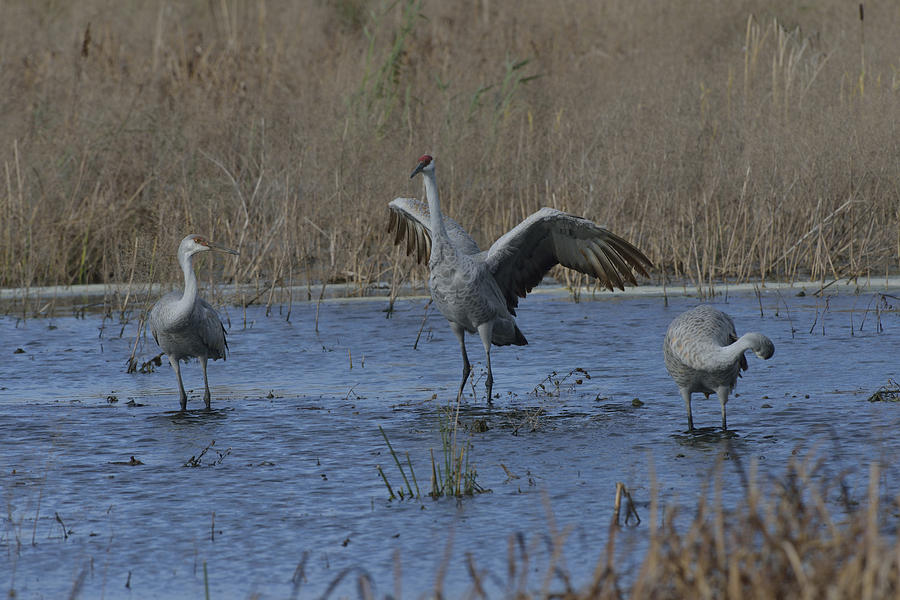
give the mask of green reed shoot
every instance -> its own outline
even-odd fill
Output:
[[[486,491],[477,482],[477,471],[474,464],[470,463],[471,444],[467,441],[460,446],[455,442],[459,422],[454,422],[454,412],[452,407],[440,409],[438,414],[441,437],[441,456],[436,460],[433,448],[429,451],[431,462],[431,486],[427,495],[434,499],[446,496],[458,497],[469,496]],[[405,488],[401,487],[395,490],[380,466],[376,468],[389,493],[389,499],[421,498],[422,494],[418,485],[410,455],[406,453],[406,469],[401,461],[389,440],[385,431],[379,426],[380,431],[385,441],[404,482]],[[411,486],[409,478],[413,481]]]

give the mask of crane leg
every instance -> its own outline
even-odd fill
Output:
[[[681,389],[681,394],[684,400],[688,418],[689,431],[693,431],[693,426],[691,404],[691,396],[690,392],[685,389]]]
[[[177,379],[181,409],[182,413],[186,411],[187,401],[187,397],[184,388],[180,369],[180,365],[178,361],[169,356],[169,361],[176,375]]]
[[[487,402],[492,404],[492,393],[493,379],[491,365],[491,357],[490,357],[493,323],[491,320],[490,322],[484,323],[478,326],[478,332],[484,346],[486,356],[487,370],[486,388],[487,394]]]
[[[726,387],[722,387],[717,390],[717,395],[719,399],[721,408],[722,426],[723,431],[727,430],[726,415],[726,405],[728,401],[729,389]]]
[[[206,410],[211,410],[211,396],[208,382],[207,371],[207,365],[208,357],[200,357],[200,361],[203,375],[205,392],[204,390],[204,399]]]
[[[457,398],[457,404],[460,400],[463,392],[464,386],[468,378],[471,371],[471,366],[467,354],[465,344],[465,329],[458,324],[452,323],[450,325],[452,330],[458,339],[460,344],[463,362],[463,369],[462,380],[459,387]]]

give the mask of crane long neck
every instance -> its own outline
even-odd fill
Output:
[[[192,255],[180,253],[178,258],[184,274],[184,290],[181,298],[177,303],[174,310],[179,314],[188,314],[192,311],[198,296],[198,284],[196,275],[193,269],[192,260]]]
[[[438,193],[435,174],[432,169],[431,171],[423,171],[426,194],[430,216],[430,225],[433,249],[445,243],[449,245],[449,240],[443,220]]]
[[[712,359],[712,367],[725,368],[735,363],[748,349],[765,358],[771,357],[771,351],[766,349],[772,347],[771,341],[763,335],[756,333],[747,333],[731,344],[720,349]]]

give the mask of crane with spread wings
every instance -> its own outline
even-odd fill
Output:
[[[593,276],[608,289],[624,289],[625,282],[637,286],[634,271],[646,277],[652,263],[638,248],[622,238],[586,219],[551,208],[541,208],[501,237],[486,251],[482,251],[461,225],[441,213],[435,173],[435,159],[423,154],[410,178],[420,173],[424,176],[427,204],[415,199],[397,198],[389,203],[390,215],[389,231],[395,233],[395,243],[400,244],[405,238],[407,254],[415,253],[418,261],[427,260],[430,272],[429,285],[434,303],[449,323],[460,344],[463,361],[463,375],[457,397],[459,401],[471,370],[465,346],[465,333],[478,333],[485,349],[487,366],[486,386],[488,402],[492,401],[493,380],[490,357],[491,345],[526,345],[527,341],[515,322],[516,309],[520,298],[524,298],[554,265],[559,264]]]

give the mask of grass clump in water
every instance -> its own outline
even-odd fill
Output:
[[[427,495],[434,499],[447,496],[460,498],[488,491],[477,483],[477,471],[474,464],[470,462],[471,445],[468,440],[463,444],[457,444],[457,434],[459,427],[458,412],[449,407],[439,412],[441,440],[441,455],[436,459],[433,448],[430,452],[431,464],[431,485]],[[376,467],[388,490],[390,500],[397,498],[401,499],[414,498],[418,499],[422,497],[409,453],[405,453],[405,461],[401,461],[383,428],[378,426],[403,480],[403,485],[395,489],[390,483],[380,465]]]

